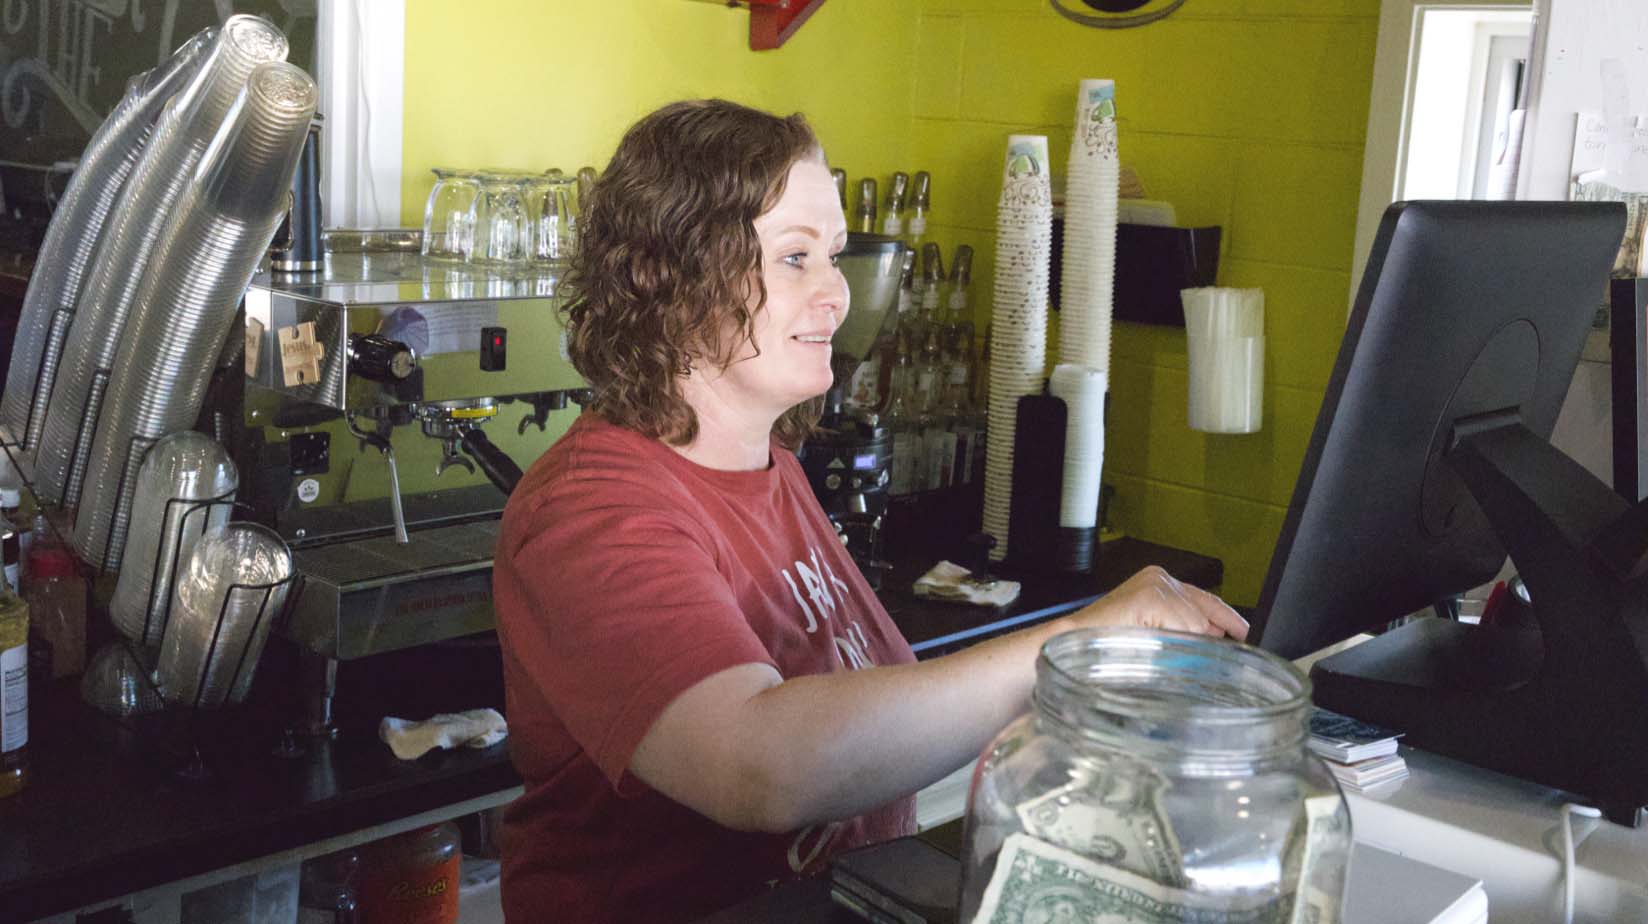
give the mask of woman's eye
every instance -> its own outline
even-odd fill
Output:
[[[780,260],[787,265],[798,267],[804,265],[805,255],[802,251],[783,255]]]
[[[840,266],[841,253],[832,253],[829,258],[832,266]]]

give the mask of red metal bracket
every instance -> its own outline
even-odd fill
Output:
[[[776,49],[795,33],[816,10],[823,4],[824,0],[747,0],[750,8],[749,40],[751,49],[756,51]]]

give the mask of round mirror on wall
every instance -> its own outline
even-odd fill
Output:
[[[1053,8],[1064,17],[1080,24],[1097,28],[1122,28],[1146,25],[1166,17],[1182,6],[1186,0],[1078,0],[1051,0]]]

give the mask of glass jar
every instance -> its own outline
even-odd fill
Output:
[[[1205,637],[1138,629],[1088,629],[1057,635],[1041,649],[1031,711],[1008,726],[984,752],[974,775],[966,822],[960,921],[1081,920],[1266,922],[1339,921],[1351,836],[1348,809],[1328,769],[1307,751],[1310,682],[1288,662],[1258,649]]]
[[[461,855],[461,835],[452,821],[415,830],[367,845],[362,851],[363,873],[358,906],[359,920],[365,924],[455,924],[458,920]]]

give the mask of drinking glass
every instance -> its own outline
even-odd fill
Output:
[[[480,189],[471,211],[474,232],[467,255],[468,262],[502,266],[520,266],[526,263],[530,251],[531,229],[527,206],[527,181],[520,176],[497,172],[479,174]]]
[[[473,173],[448,167],[436,167],[431,169],[437,179],[427,201],[423,227],[422,254],[426,257],[458,261],[465,260],[473,237],[473,210],[479,191],[479,185]]]
[[[531,258],[534,262],[546,264],[562,264],[568,259],[575,244],[576,224],[576,182],[557,171],[528,180],[528,214],[531,230]]]

